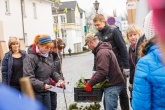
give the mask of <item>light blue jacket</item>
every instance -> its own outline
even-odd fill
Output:
[[[149,50],[149,51],[146,56],[142,57],[138,62],[137,65],[134,79],[133,92],[133,97],[132,104],[133,110],[165,110],[165,65],[164,67],[161,61],[162,55],[160,51],[159,50],[157,45],[153,45]]]

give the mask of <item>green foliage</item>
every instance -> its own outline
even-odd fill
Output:
[[[80,88],[85,88],[86,81],[85,80],[82,76],[80,80],[79,81],[79,82],[76,83],[77,87]],[[93,86],[93,88],[101,88],[105,86],[107,86],[107,80],[104,80],[104,81]]]
[[[77,103],[74,103],[69,105],[69,109],[67,110],[75,110],[73,109],[78,110]]]
[[[69,105],[69,109],[67,110],[100,110],[101,106],[100,104],[95,102],[96,103],[85,106],[81,106],[79,107],[78,108],[77,103],[74,103]]]

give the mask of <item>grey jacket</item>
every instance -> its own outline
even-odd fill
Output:
[[[32,84],[33,88],[36,94],[37,93],[42,93],[47,92],[44,89],[45,84],[49,84],[50,82],[49,78],[51,78],[55,81],[57,82],[61,79],[62,79],[58,73],[56,71],[55,73],[54,67],[53,58],[51,54],[50,53],[48,57],[44,57],[42,56],[37,54],[35,50],[35,46],[33,45],[31,45],[28,49],[28,53],[27,57],[24,59],[23,72],[23,76],[28,77],[29,77]]]

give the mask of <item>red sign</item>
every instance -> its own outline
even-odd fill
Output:
[[[116,21],[117,20],[113,17],[109,17],[107,20],[107,22],[111,27],[111,25],[115,25]]]

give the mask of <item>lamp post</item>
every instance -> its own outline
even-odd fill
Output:
[[[64,39],[64,36],[65,32],[64,34],[64,30],[65,29],[61,28],[62,40]],[[65,53],[63,48],[63,58],[65,58]],[[63,42],[64,42],[64,41],[63,40]]]
[[[99,5],[100,3],[96,0],[93,4],[96,11],[96,14],[98,14]]]

